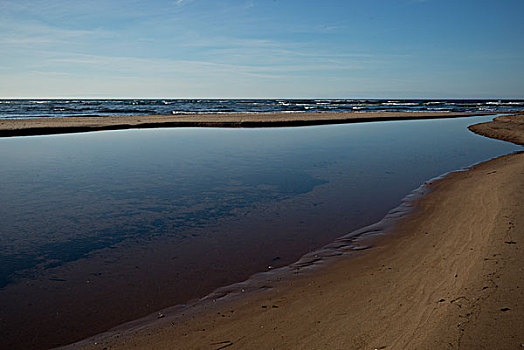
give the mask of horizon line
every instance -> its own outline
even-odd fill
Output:
[[[0,100],[520,100],[524,101],[524,96],[522,97],[379,97],[297,97],[0,97]]]

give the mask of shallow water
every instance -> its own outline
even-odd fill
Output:
[[[0,327],[7,336],[0,343],[12,346],[14,339],[23,336],[33,349],[65,344],[167,306],[206,295],[217,287],[240,281],[256,272],[296,261],[300,256],[358,228],[378,221],[406,195],[426,180],[447,172],[523,148],[511,144],[478,136],[468,131],[467,125],[491,119],[486,117],[409,121],[272,129],[151,129],[0,139],[1,216],[0,243]],[[41,325],[27,334],[24,324],[38,320]]]

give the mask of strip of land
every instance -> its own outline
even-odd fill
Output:
[[[491,122],[475,124],[470,126],[469,129],[474,132],[484,136],[503,140],[517,144],[524,145],[524,115],[505,115],[497,117]]]
[[[15,119],[0,119],[0,137],[40,135],[110,130],[145,128],[193,127],[216,127],[239,128],[270,127],[283,127],[366,122],[377,121],[408,120],[423,119],[452,118],[470,116],[486,115],[488,113],[452,113],[430,112],[368,112],[364,113],[275,113],[253,114],[213,114],[191,115],[154,115],[132,116],[87,117],[47,118]]]
[[[125,326],[115,331],[86,340],[70,347],[76,349],[361,349],[518,349],[524,345],[524,208],[524,153],[516,153],[480,164],[467,171],[455,172],[431,184],[432,192],[414,202],[416,210],[399,220],[388,234],[371,239],[373,248],[338,258],[309,271],[297,270],[293,277],[280,280],[278,274],[267,280],[262,290],[242,297],[204,302],[185,310],[182,314],[164,310],[157,320]],[[524,144],[524,133],[514,134],[514,127],[498,128],[488,123],[482,130],[490,130],[490,137],[507,138],[510,133],[512,142]],[[495,121],[521,124],[523,116]]]

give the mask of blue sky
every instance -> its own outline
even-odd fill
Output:
[[[147,1],[127,0],[84,1],[46,0],[0,0],[0,98],[126,98],[453,98],[524,98],[524,1],[444,0],[363,0],[359,1],[301,0],[239,0],[205,1],[201,0]]]

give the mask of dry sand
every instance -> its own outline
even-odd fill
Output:
[[[35,118],[31,119],[0,119],[0,137],[37,135],[112,130],[136,128],[185,127],[271,127],[298,126],[363,122],[393,120],[419,119],[450,118],[479,115],[486,115],[486,113],[451,113],[429,112],[368,112],[364,113],[275,113],[253,114],[215,114],[193,115],[155,115],[104,117]]]
[[[474,132],[488,137],[495,138],[515,143],[516,144],[524,145],[524,115],[506,115],[497,117],[491,122],[476,124],[469,127],[470,130]]]
[[[415,210],[397,222],[388,234],[368,239],[360,244],[372,244],[373,248],[332,259],[314,269],[299,270],[293,277],[278,281],[278,275],[266,281],[265,288],[241,297],[229,297],[197,304],[175,315],[173,310],[164,311],[166,316],[152,321],[145,320],[87,340],[71,347],[85,349],[483,349],[516,349],[524,347],[524,298],[524,153],[518,153],[479,164],[468,171],[456,172],[432,183],[430,193],[415,201]],[[522,143],[522,133],[511,141]],[[492,127],[490,137],[500,137]],[[520,123],[522,117],[515,117],[513,122]]]

